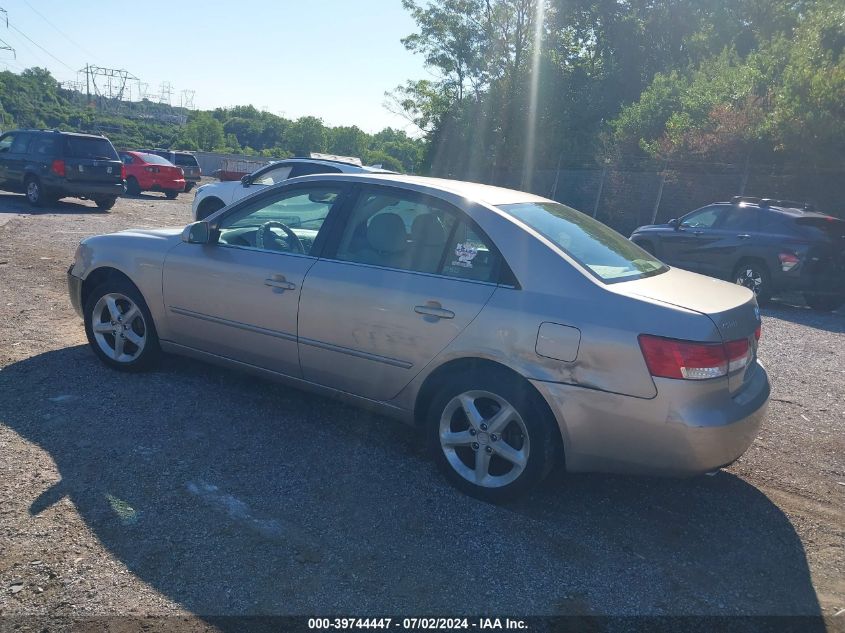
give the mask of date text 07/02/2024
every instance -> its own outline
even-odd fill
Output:
[[[521,619],[501,618],[454,618],[420,617],[390,618],[386,617],[376,618],[362,618],[308,618],[308,628],[314,630],[355,630],[368,629],[435,630],[523,630],[528,629],[527,623]]]

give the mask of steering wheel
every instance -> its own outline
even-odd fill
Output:
[[[256,236],[256,248],[265,249],[265,237],[267,233],[274,235],[270,229],[275,228],[281,229],[286,235],[289,247],[295,252],[304,253],[304,247],[298,236],[294,233],[290,227],[279,221],[275,221],[271,220],[264,223],[259,227]]]

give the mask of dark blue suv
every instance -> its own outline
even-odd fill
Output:
[[[0,189],[25,194],[28,202],[34,206],[41,206],[64,197],[75,197],[93,200],[100,209],[106,210],[113,207],[117,198],[125,191],[123,165],[109,139],[103,136],[43,130],[14,130],[0,136]]]
[[[845,221],[814,211],[810,205],[790,201],[739,197],[729,202],[719,202],[702,207],[666,224],[644,226],[635,230],[631,237],[633,241],[668,264],[741,284],[753,290],[762,305],[774,294],[786,291],[801,291],[808,305],[819,310],[831,311],[845,303]]]

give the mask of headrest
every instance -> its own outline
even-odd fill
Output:
[[[392,253],[401,252],[407,249],[407,236],[404,222],[398,214],[392,213],[383,213],[372,218],[367,228],[367,239],[371,247],[376,251]]]
[[[427,213],[416,217],[412,223],[411,232],[411,238],[415,245],[428,246],[442,246],[445,242],[447,238],[446,232],[439,218],[435,214]]]

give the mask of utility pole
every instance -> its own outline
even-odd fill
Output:
[[[85,68],[86,78],[86,88],[87,102],[89,106],[91,104],[90,81],[90,73],[89,66],[87,63]]]
[[[651,220],[651,224],[655,224],[658,213],[659,208],[662,198],[666,178],[667,168],[668,170],[669,159],[667,158],[664,163],[663,169],[661,174],[661,178]]]

